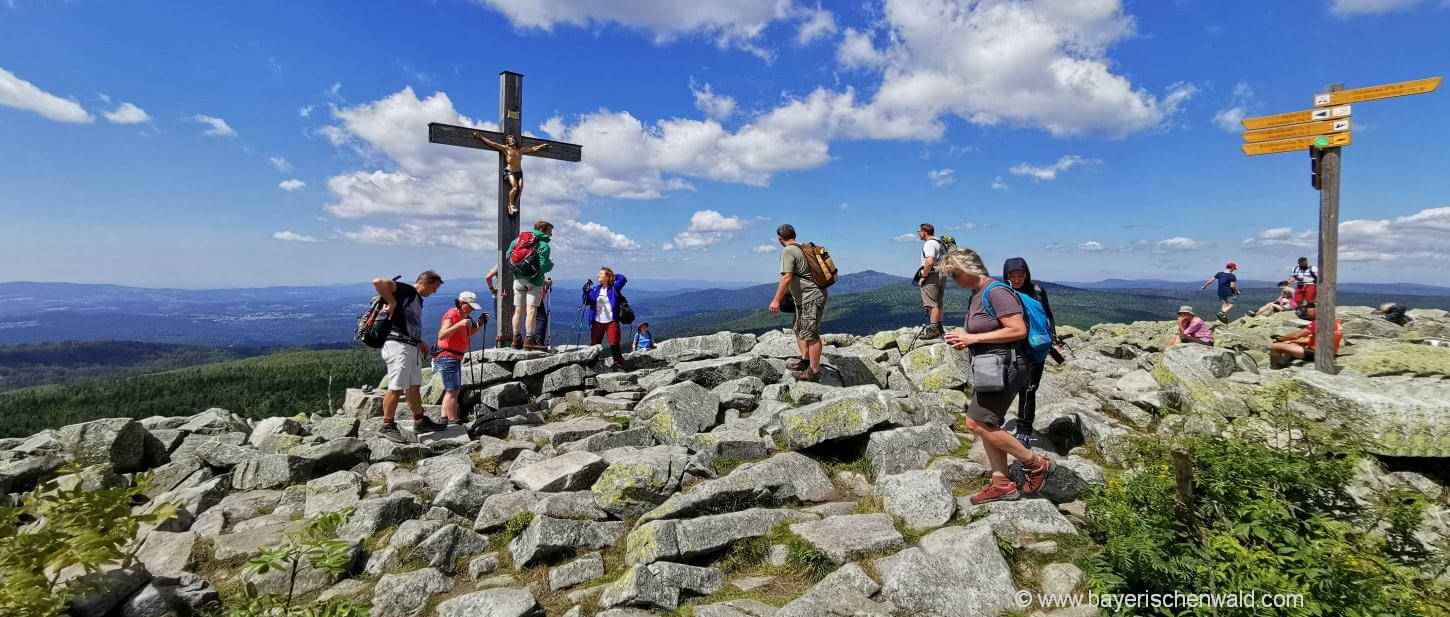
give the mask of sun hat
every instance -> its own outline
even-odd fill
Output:
[[[463,291],[458,296],[457,301],[467,304],[476,310],[482,310],[483,307],[478,303],[477,295],[471,291]]]
[[[1188,314],[1196,316],[1196,314],[1191,306],[1186,305],[1179,307],[1178,314]]]

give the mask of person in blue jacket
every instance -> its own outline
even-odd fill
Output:
[[[632,351],[647,351],[656,347],[653,342],[653,338],[649,323],[645,322],[640,324],[637,328]]]
[[[591,345],[598,345],[607,337],[614,365],[618,370],[628,370],[620,345],[621,337],[619,317],[619,302],[620,292],[627,282],[627,278],[621,274],[616,274],[610,267],[601,267],[596,281],[586,281],[583,290],[582,303],[587,307],[586,314],[591,330]]]

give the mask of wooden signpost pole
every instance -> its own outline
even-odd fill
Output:
[[[1327,374],[1337,373],[1335,362],[1336,350],[1334,345],[1337,298],[1336,292],[1339,236],[1341,147],[1322,148],[1320,155],[1320,174],[1321,178],[1318,257],[1319,263],[1319,277],[1316,300],[1315,369]],[[1331,84],[1325,91],[1332,92],[1343,90],[1343,84]]]

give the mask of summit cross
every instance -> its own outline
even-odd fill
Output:
[[[582,158],[582,146],[526,136],[521,134],[522,74],[505,71],[500,73],[499,132],[439,123],[429,123],[429,143],[498,151],[497,241],[496,258],[500,295],[497,301],[497,341],[513,339],[512,325],[513,303],[512,292],[513,276],[507,262],[507,247],[520,231],[520,206],[523,189],[523,156],[530,156],[578,163]]]

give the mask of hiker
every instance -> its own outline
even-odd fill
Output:
[[[1300,307],[1299,316],[1310,322],[1307,326],[1279,337],[1270,345],[1270,368],[1279,369],[1287,367],[1295,358],[1310,362],[1314,362],[1315,356],[1317,321],[1315,321],[1317,313],[1314,303],[1306,303]],[[1341,322],[1337,318],[1334,322],[1334,354],[1338,354],[1343,337]]]
[[[1224,270],[1216,274],[1202,285],[1201,289],[1206,289],[1217,281],[1217,294],[1221,302],[1221,309],[1217,316],[1218,320],[1224,323],[1228,323],[1228,316],[1233,307],[1236,297],[1240,292],[1237,286],[1237,278],[1235,272],[1238,268],[1236,262],[1230,261],[1225,266]]]
[[[388,315],[401,315],[402,319],[390,319],[391,330],[381,349],[381,355],[387,366],[386,380],[387,390],[383,398],[383,425],[379,432],[381,437],[399,443],[406,442],[395,422],[395,414],[399,399],[405,394],[412,415],[414,433],[431,432],[445,428],[425,415],[421,397],[421,359],[429,356],[429,347],[422,339],[422,311],[423,299],[435,293],[445,281],[433,270],[426,270],[418,275],[413,285],[382,278],[373,279],[373,285],[384,304],[384,309]]]
[[[1259,308],[1253,315],[1263,317],[1287,310],[1293,310],[1296,304],[1294,299],[1295,291],[1291,288],[1289,280],[1285,280],[1278,283],[1280,294],[1277,299],[1266,304]]]
[[[813,279],[806,255],[798,243],[795,228],[789,224],[781,224],[777,230],[778,243],[783,247],[780,264],[781,277],[769,308],[772,315],[780,312],[782,303],[788,292],[794,305],[795,317],[792,327],[801,357],[790,359],[786,364],[796,379],[803,381],[817,381],[820,374],[822,346],[820,339],[820,328],[827,301],[827,293]]]
[[[1311,266],[1308,257],[1299,257],[1296,265],[1291,272],[1290,280],[1295,284],[1293,299],[1295,307],[1304,303],[1315,303],[1317,294],[1317,285],[1319,274],[1317,267]]]
[[[1176,322],[1177,330],[1176,334],[1170,338],[1165,347],[1170,349],[1180,344],[1188,343],[1214,346],[1214,337],[1212,329],[1207,325],[1205,321],[1197,316],[1191,306],[1185,305],[1179,308]]]
[[[478,302],[477,295],[471,291],[460,292],[452,307],[443,315],[437,339],[438,350],[433,359],[433,367],[442,377],[444,392],[442,405],[447,425],[453,427],[462,425],[459,403],[459,394],[461,390],[462,373],[461,369],[464,358],[470,349],[470,338],[482,329],[488,317]],[[477,321],[470,319],[470,314],[476,310],[480,311]]]
[[[1388,321],[1397,325],[1404,326],[1408,325],[1413,320],[1407,314],[1408,308],[1404,305],[1392,302],[1382,304],[1373,314],[1382,315]]]
[[[540,334],[536,329],[537,311],[543,300],[548,273],[553,269],[550,245],[553,225],[546,221],[538,221],[533,225],[532,230],[523,232],[508,247],[510,266],[516,269],[512,287],[514,292],[515,308],[512,320],[513,340],[499,340],[499,346],[511,346],[515,349],[541,350],[545,348]],[[521,266],[534,270],[530,276],[518,276]],[[526,330],[521,328],[521,322],[526,325]]]
[[[940,272],[941,260],[946,252],[943,242],[934,237],[934,226],[928,223],[922,223],[919,227],[918,237],[923,241],[922,250],[921,265],[914,278],[915,283],[920,289],[921,300],[929,321],[918,336],[923,339],[933,339],[943,335],[943,315],[942,304],[944,297],[944,289]]]
[[[599,345],[607,337],[615,369],[625,371],[629,370],[623,357],[620,345],[620,321],[619,306],[620,292],[627,282],[627,278],[621,274],[616,274],[610,267],[601,267],[597,276],[597,282],[586,280],[583,290],[583,303],[587,307],[586,316],[591,328],[591,345]]]
[[[962,288],[974,290],[968,306],[965,329],[956,329],[945,335],[945,341],[956,350],[969,349],[973,396],[964,421],[967,428],[983,443],[992,471],[990,484],[969,499],[974,504],[1015,499],[1040,492],[1052,465],[1049,459],[1033,452],[1002,428],[1006,414],[1016,396],[1025,388],[1028,378],[1028,368],[1024,345],[1029,331],[1022,302],[1009,286],[994,283],[978,254],[969,248],[950,251],[944,258],[942,272]],[[1021,461],[1025,478],[1020,487],[1008,477],[1008,455]],[[986,294],[978,293],[990,286]]]
[[[1045,290],[1033,281],[1028,264],[1024,258],[1016,257],[1005,260],[1003,268],[1003,278],[1019,293],[1030,297],[1041,303],[1053,329],[1052,336],[1053,342],[1058,340],[1055,327],[1056,322]],[[1029,362],[1028,377],[1025,386],[1021,391],[1018,406],[1016,438],[1025,446],[1030,447],[1036,404],[1036,394],[1047,363],[1043,362]]]
[[[499,290],[497,288],[495,282],[498,276],[498,267],[496,264],[488,271],[484,278],[485,282],[490,294],[493,298],[497,299]]]
[[[646,351],[655,348],[649,322],[645,322],[640,324],[637,328],[632,347],[632,351]]]

